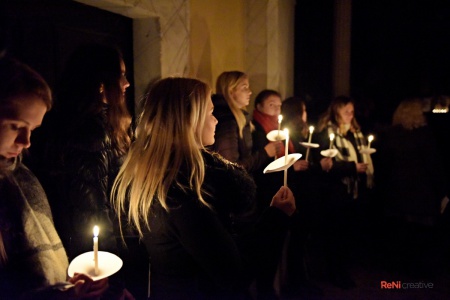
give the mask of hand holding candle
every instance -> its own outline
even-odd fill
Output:
[[[368,147],[370,150],[371,146],[371,142],[373,141],[374,137],[373,135],[369,135],[368,138]]]
[[[95,267],[94,274],[97,275],[98,275],[99,272],[98,267],[98,242],[99,228],[96,224],[93,229],[93,235],[94,235],[93,239],[93,243],[94,261]]]
[[[288,154],[289,136],[289,131],[286,127],[284,130],[285,136],[286,134],[285,147],[285,165],[287,165],[288,161]],[[287,167],[284,171],[284,186],[287,187]]]
[[[335,134],[334,133],[330,133],[329,137],[330,139],[330,147],[328,148],[332,149],[333,143],[334,137],[335,139]]]

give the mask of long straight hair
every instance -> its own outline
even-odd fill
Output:
[[[62,76],[56,103],[55,108],[61,112],[63,117],[61,121],[64,125],[68,123],[75,124],[81,118],[98,114],[104,108],[103,97],[105,97],[108,104],[108,108],[107,117],[113,146],[119,153],[124,154],[130,146],[130,137],[129,132],[131,124],[131,117],[121,88],[120,81],[122,77],[121,62],[123,62],[123,58],[119,49],[113,46],[93,43],[83,45],[78,48],[72,53],[67,62]]]
[[[192,190],[197,194],[199,201],[205,205],[210,206],[204,201],[202,186],[205,174],[204,160],[201,152],[203,148],[201,138],[206,117],[208,100],[211,90],[206,84],[196,79],[182,78],[166,78],[155,83],[150,89],[146,96],[142,114],[136,132],[136,139],[132,144],[113,186],[112,197],[113,205],[121,221],[121,215],[126,214],[129,223],[134,225],[142,237],[142,221],[149,230],[150,228],[148,219],[153,201],[158,201],[166,211],[170,211],[166,200],[169,188],[175,184],[183,190]],[[181,168],[188,171],[188,184],[181,183],[178,176]]]
[[[240,106],[239,108],[232,96],[233,92],[241,82],[243,80],[249,78],[246,74],[240,71],[228,71],[220,74],[216,82],[216,94],[222,95],[225,99],[238,125],[239,131],[239,135],[242,139],[243,135],[243,129],[246,124],[246,120],[245,116],[242,112]]]

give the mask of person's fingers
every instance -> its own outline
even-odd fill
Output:
[[[80,298],[85,297],[86,294],[90,287],[90,282],[87,282],[83,279],[79,279],[81,280],[78,280],[74,283],[75,295]]]
[[[135,300],[134,296],[126,289],[124,289],[121,297],[120,300]]]

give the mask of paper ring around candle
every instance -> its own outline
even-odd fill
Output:
[[[288,155],[287,163],[285,163],[285,158],[284,156],[279,158],[272,162],[265,168],[263,172],[264,174],[269,173],[281,171],[283,171],[293,165],[297,160],[301,158],[302,154],[298,153],[294,153]]]
[[[284,131],[282,130],[271,130],[266,136],[266,137],[269,141],[273,141],[273,142],[277,141],[281,141],[286,139],[286,135]]]
[[[318,148],[319,146],[319,144],[315,143],[300,142],[298,143],[307,148]]]
[[[68,268],[68,276],[73,277],[75,273],[82,273],[87,275],[91,277],[94,281],[102,279],[110,276],[120,270],[123,264],[122,260],[114,254],[108,252],[102,251],[98,251],[98,268],[99,274],[95,276],[94,253],[95,252],[91,251],[79,255],[73,259]]]
[[[372,154],[376,152],[376,149],[372,148],[365,148],[358,151],[362,154]]]
[[[324,150],[320,152],[322,156],[327,157],[334,157],[338,154],[338,150],[336,149],[326,149],[328,150]]]

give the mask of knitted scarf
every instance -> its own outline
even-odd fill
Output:
[[[358,161],[358,154],[357,152],[367,146],[367,142],[361,131],[350,132],[354,137],[357,149],[356,150],[354,146],[348,139],[344,137],[340,129],[329,121],[328,126],[328,135],[333,132],[335,135],[335,140],[334,138],[333,148],[337,149],[338,153],[335,158],[338,161],[354,161],[356,164]],[[370,154],[359,154],[362,159],[362,163],[367,163],[368,165],[366,172],[366,185],[368,188],[372,188],[374,183],[373,178],[374,170]],[[341,181],[347,185],[347,189],[348,193],[353,193],[353,198],[358,198],[358,182],[354,178],[346,177]]]
[[[1,202],[2,211],[5,215],[2,218],[3,221],[0,229],[4,230],[4,226],[13,226],[18,232],[12,233],[12,253],[6,253],[10,259],[19,258],[20,262],[15,263],[23,267],[23,269],[14,269],[19,275],[21,271],[24,277],[31,281],[25,284],[35,288],[43,287],[65,281],[67,276],[68,259],[60,239],[54,227],[50,209],[45,193],[37,179],[20,161],[16,160],[9,168],[10,172],[1,179],[1,187],[0,194],[6,197]],[[10,216],[19,216],[20,221]]]
[[[253,112],[253,120],[259,123],[263,128],[266,134],[274,130],[278,130],[278,116],[271,116],[261,112],[259,110],[255,109]],[[285,143],[283,143],[280,148],[279,154],[278,152],[276,157],[280,157],[284,156],[285,152]],[[294,144],[293,146],[292,140],[289,140],[289,144],[288,147],[289,153],[294,153],[295,151]]]

